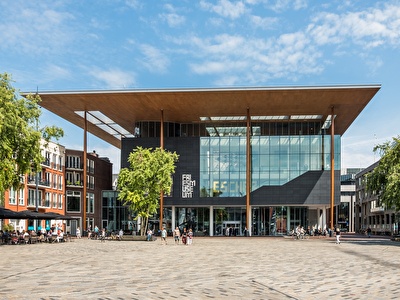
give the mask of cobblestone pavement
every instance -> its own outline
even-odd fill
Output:
[[[174,245],[172,238],[168,238],[168,245],[161,245],[159,239],[154,242],[126,241],[101,241],[82,239],[65,243],[22,245],[1,245],[0,299],[228,299],[400,299],[400,243],[377,237],[368,238],[344,235],[340,245],[335,244],[334,238],[316,238],[304,240],[295,240],[288,238],[251,237],[247,238],[241,237],[234,238],[212,237],[195,238],[192,246]]]

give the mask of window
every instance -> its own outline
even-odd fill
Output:
[[[48,191],[47,193],[46,191],[45,196],[44,202],[42,206],[44,207],[48,207],[49,209],[51,206],[51,202],[50,204],[51,199],[51,195]]]
[[[52,168],[55,169],[57,168],[57,156],[54,152],[52,155]]]
[[[71,185],[82,186],[81,178],[81,174],[77,172],[68,172],[66,173],[67,185]]]
[[[87,159],[87,167],[88,173],[94,173],[94,164],[95,166],[94,160]]]
[[[66,167],[68,168],[81,169],[81,158],[78,156],[67,156]]]
[[[53,174],[52,183],[52,187],[53,189],[57,189],[57,175],[55,174]]]
[[[45,160],[43,164],[47,166],[50,166],[50,154],[47,150],[45,153]]]
[[[24,204],[25,191],[24,189],[20,189],[18,194],[19,198],[18,203],[20,205],[24,205],[25,203]]]
[[[62,177],[60,174],[58,177],[58,189],[62,190],[63,188],[63,182]]]
[[[53,203],[52,207],[55,208],[57,208],[57,194],[55,193],[53,193],[52,197],[53,195]]]
[[[62,161],[63,157],[61,156],[59,156],[58,159],[58,169],[61,170],[62,170]]]
[[[77,191],[67,191],[67,207],[66,207],[68,212],[80,212],[81,200],[81,192]]]
[[[94,194],[92,193],[87,193],[86,201],[87,199],[86,212],[89,213],[94,213]]]
[[[28,192],[28,206],[36,206],[36,190],[34,189],[29,189]],[[38,205],[39,207],[42,203],[42,191],[40,190],[38,190]]]
[[[63,208],[63,203],[62,198],[63,200],[63,195],[62,194],[58,194],[58,208],[61,209]]]
[[[15,190],[12,187],[9,191],[9,204],[15,205],[16,203],[16,198],[17,194]]]
[[[95,188],[94,183],[94,176],[91,176],[87,175],[87,188],[92,189],[94,189]]]

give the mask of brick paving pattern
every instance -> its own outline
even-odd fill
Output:
[[[172,237],[168,237],[168,245],[161,245],[159,240],[152,242],[130,241],[110,241],[102,242],[85,238],[64,243],[23,245],[1,245],[0,299],[231,299],[364,299],[400,299],[400,242],[393,242],[386,238],[376,237],[369,238],[347,234],[343,236],[341,245],[335,244],[334,238],[313,238],[305,240],[296,240],[280,237],[236,237],[197,237],[192,246],[174,245]]]

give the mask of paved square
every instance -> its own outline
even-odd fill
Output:
[[[343,236],[341,245],[336,245],[333,238],[298,240],[280,237],[257,237],[243,238],[213,237],[195,238],[192,246],[174,245],[172,237],[168,237],[168,245],[161,245],[159,239],[155,242],[111,241],[102,242],[94,240],[83,239],[65,243],[24,245],[1,245],[0,299],[232,299],[400,299],[400,242],[393,242],[387,239]]]

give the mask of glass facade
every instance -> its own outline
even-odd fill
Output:
[[[102,191],[102,228],[105,228],[109,231],[118,231],[121,229],[126,232],[136,231],[136,221],[133,221],[133,217],[129,211],[129,207],[123,204],[118,198],[118,191]]]
[[[285,184],[308,171],[330,170],[331,159],[330,154],[331,136],[313,135],[307,136],[302,135],[298,136],[251,136],[251,180],[252,184],[251,192],[263,186],[277,186]],[[245,195],[246,187],[246,136],[233,136],[229,137],[200,137],[200,197],[241,197]],[[335,170],[340,169],[340,136],[335,136],[334,146],[335,154]]]
[[[190,124],[164,123],[164,136],[177,139],[166,139],[165,144],[166,149],[176,151],[181,155],[173,192],[165,200],[163,210],[163,223],[170,234],[176,225],[182,230],[191,228],[196,235],[243,235],[248,224],[251,228],[248,234],[260,236],[284,235],[299,225],[306,228],[316,226],[323,228],[326,223],[326,216],[321,213],[327,207],[331,164],[331,135],[327,134],[329,126],[323,123],[321,119],[313,121],[311,116],[303,116],[309,118],[301,122],[289,121],[285,119],[273,118],[268,121],[251,121],[250,153],[247,153],[247,123],[242,121],[247,117],[209,119],[200,124]],[[125,144],[127,152],[138,145],[149,147],[157,147],[160,133],[159,122],[137,122],[137,136]],[[188,173],[196,184],[190,197],[183,197],[180,192],[183,188],[183,179]],[[250,201],[251,212],[246,211],[246,194],[247,158],[250,158],[250,190],[252,194]],[[340,170],[341,140],[337,134],[334,138],[335,171]],[[155,214],[149,221],[149,225],[158,235],[160,226],[160,214]],[[247,213],[251,219],[247,224]],[[294,187],[296,195],[291,194]]]

